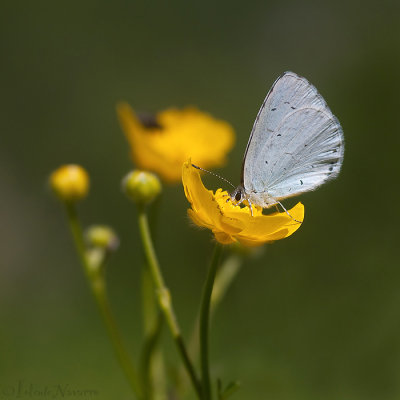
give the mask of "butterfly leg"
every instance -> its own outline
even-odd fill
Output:
[[[248,200],[251,216],[253,217],[254,216],[253,213],[253,209],[251,201],[248,199],[247,202]]]
[[[289,217],[293,219],[292,220],[296,221],[294,222],[302,223],[303,221],[296,220],[286,209],[282,204],[281,202],[277,201],[277,202],[282,208]]]

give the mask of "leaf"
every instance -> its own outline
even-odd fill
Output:
[[[225,400],[238,390],[240,386],[241,385],[239,381],[235,381],[231,382],[222,390],[222,383],[220,379],[217,380],[218,395],[218,399],[221,400]]]

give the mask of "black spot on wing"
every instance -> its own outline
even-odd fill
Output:
[[[274,111],[278,108],[272,108],[271,111]]]

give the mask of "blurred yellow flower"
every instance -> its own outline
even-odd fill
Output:
[[[234,130],[227,122],[215,119],[210,115],[192,107],[181,110],[172,108],[160,112],[153,118],[141,121],[127,103],[119,103],[117,107],[117,112],[120,123],[131,147],[132,156],[135,163],[139,168],[156,172],[167,182],[172,183],[180,181],[182,164],[190,157],[196,163],[205,168],[210,168],[223,165],[226,160],[226,154],[232,147],[234,143]]]
[[[72,164],[64,165],[52,172],[49,180],[50,186],[59,199],[65,201],[72,202],[80,200],[87,196],[89,189],[89,176],[85,169],[78,165]]]
[[[228,193],[219,189],[214,193],[203,186],[198,169],[193,168],[190,160],[183,164],[182,175],[182,179],[186,197],[191,204],[191,209],[188,210],[188,214],[192,220],[196,225],[210,229],[213,233],[217,241],[223,244],[227,244],[238,242],[246,246],[257,246],[288,237],[300,227],[301,223],[295,221],[293,219],[303,221],[304,217],[304,205],[298,202],[289,212],[293,218],[289,216],[284,212],[281,213],[277,212],[267,215],[262,215],[262,208],[253,206],[253,216],[251,216],[249,207],[234,206],[230,200],[227,203]]]

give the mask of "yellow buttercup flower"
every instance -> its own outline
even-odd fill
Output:
[[[304,205],[298,202],[289,212],[292,217],[288,216],[285,212],[263,215],[261,207],[253,206],[253,217],[248,206],[242,207],[233,205],[228,196],[227,192],[219,189],[214,193],[204,187],[198,170],[193,168],[190,160],[183,164],[182,173],[182,179],[186,197],[191,204],[188,214],[196,225],[210,229],[213,233],[217,241],[223,244],[238,242],[246,246],[257,246],[288,237],[302,225],[294,220],[304,221]]]
[[[128,140],[131,147],[132,156],[136,165],[141,169],[156,172],[161,178],[170,183],[178,182],[181,178],[182,163],[191,157],[194,162],[206,168],[218,167],[225,163],[227,153],[232,147],[234,143],[234,134],[233,129],[227,122],[215,119],[210,115],[192,107],[181,110],[172,108],[158,113],[154,118],[148,118],[142,122],[127,103],[119,103],[117,107],[117,112],[121,126]]]
[[[68,202],[73,202],[81,200],[87,196],[89,189],[89,176],[85,169],[78,165],[72,164],[64,165],[53,171],[49,178],[50,186],[59,199]]]

